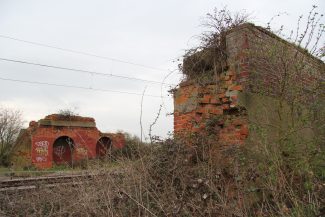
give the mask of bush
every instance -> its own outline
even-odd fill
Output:
[[[22,115],[20,111],[6,108],[0,107],[0,165],[8,166],[10,164],[9,159],[11,153],[14,147],[17,138],[22,128],[23,121],[22,120]]]
[[[122,149],[114,150],[113,151],[113,158],[117,160],[126,159],[131,160],[135,160],[147,155],[150,150],[150,144],[143,142],[141,142],[140,138],[134,135],[124,132],[119,132],[124,135],[125,139],[125,145]]]

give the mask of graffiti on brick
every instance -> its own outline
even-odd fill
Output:
[[[45,162],[47,161],[47,157],[49,153],[49,149],[48,151],[49,146],[49,142],[44,140],[45,141],[41,141],[35,142],[36,161],[37,162],[42,163],[40,162]]]
[[[39,141],[35,143],[36,147],[35,148],[36,154],[39,156],[48,156],[48,152],[49,142],[47,141]]]
[[[64,152],[65,154],[66,148],[63,146],[56,146],[58,147],[54,147],[53,150],[54,154],[60,158],[62,159],[63,157]]]
[[[37,162],[46,162],[47,160],[47,158],[43,156],[37,156],[36,159]]]

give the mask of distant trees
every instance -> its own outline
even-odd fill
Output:
[[[0,165],[8,165],[9,163],[9,158],[10,154],[13,149],[16,140],[22,127],[23,123],[22,117],[22,113],[18,110],[9,109],[9,108],[0,107]]]

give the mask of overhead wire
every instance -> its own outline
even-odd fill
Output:
[[[24,83],[42,85],[46,85],[51,86],[62,87],[71,88],[88,90],[93,91],[109,92],[121,94],[125,94],[141,96],[144,94],[139,93],[122,91],[114,90],[103,89],[88,87],[71,85],[59,84],[55,83],[51,83],[35,81],[31,81],[25,80],[15,79],[0,77],[0,80],[14,82]],[[145,96],[159,98],[160,98],[163,96],[146,94]]]
[[[175,84],[171,84],[157,81],[144,79],[133,77],[111,74],[93,71],[88,70],[71,68],[58,66],[51,65],[39,63],[30,62],[26,61],[12,59],[4,58],[0,57],[0,60],[3,61],[11,62],[15,63],[24,64],[42,67],[52,68],[56,69],[72,71],[77,72],[88,73],[92,75],[97,75],[113,77],[124,79],[142,81],[142,82],[153,83],[169,85],[173,85]]]
[[[36,42],[31,41],[17,38],[5,35],[1,35],[0,33],[0,38],[3,38],[12,40],[20,42],[34,45],[44,47],[58,50],[67,52],[74,53],[97,58],[104,59],[112,61],[136,66],[149,69],[160,71],[168,71],[167,69],[163,69],[155,67],[137,63],[132,62],[115,58],[103,56],[86,52],[65,48],[54,46],[42,43]]]
[[[109,60],[122,63],[136,66],[149,69],[161,71],[171,71],[167,69],[163,69],[142,64],[127,61],[115,58],[107,57],[81,51],[59,47],[37,42],[30,41],[0,34],[0,38],[4,38],[25,43],[43,47],[54,49],[67,52],[80,54],[82,55],[89,56],[97,58]],[[37,66],[43,67],[52,68],[63,70],[75,71],[76,72],[88,73],[92,75],[97,75],[115,77],[123,79],[134,80],[150,83],[155,83],[163,85],[176,85],[163,82],[156,81],[138,78],[134,77],[124,76],[93,71],[80,69],[71,68],[51,65],[31,62],[19,60],[4,58],[0,58],[0,60],[4,61]],[[97,91],[111,92],[123,94],[137,95],[142,96],[142,94],[140,93],[129,92],[113,90],[101,89],[89,87],[69,85],[52,83],[43,82],[35,81],[31,81],[16,79],[6,78],[0,77],[0,80],[15,82],[43,85],[81,89]],[[158,97],[162,98],[162,96],[154,95],[144,95],[151,97]]]

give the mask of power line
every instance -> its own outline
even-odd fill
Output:
[[[77,72],[88,73],[92,75],[99,75],[104,76],[115,77],[123,79],[134,80],[150,83],[164,84],[169,85],[174,85],[162,82],[144,79],[132,77],[118,75],[112,74],[103,73],[99,72],[86,70],[80,69],[71,68],[58,66],[51,65],[38,63],[29,62],[20,60],[18,60],[3,58],[0,57],[0,60],[3,61],[11,62],[15,63],[26,64],[36,66],[51,68],[55,68],[56,69],[72,71]]]
[[[59,47],[54,46],[41,43],[37,42],[30,41],[12,37],[11,36],[1,35],[0,36],[2,38],[3,38],[21,42],[39,46],[49,48],[67,52],[74,53],[97,58],[109,60],[116,62],[132,65],[144,68],[160,71],[168,71],[168,70],[142,64],[131,62],[115,58],[107,57],[81,51],[75,50]]]
[[[129,92],[113,90],[103,89],[94,88],[90,87],[78,86],[61,84],[51,83],[35,81],[30,81],[17,79],[13,79],[0,77],[0,80],[7,81],[15,82],[32,84],[43,85],[54,86],[58,87],[62,87],[71,88],[88,90],[92,91],[111,92],[121,94],[125,94],[142,96],[144,94],[139,93]],[[158,98],[162,98],[162,96],[154,95],[147,95],[147,94],[143,96],[145,96]]]

